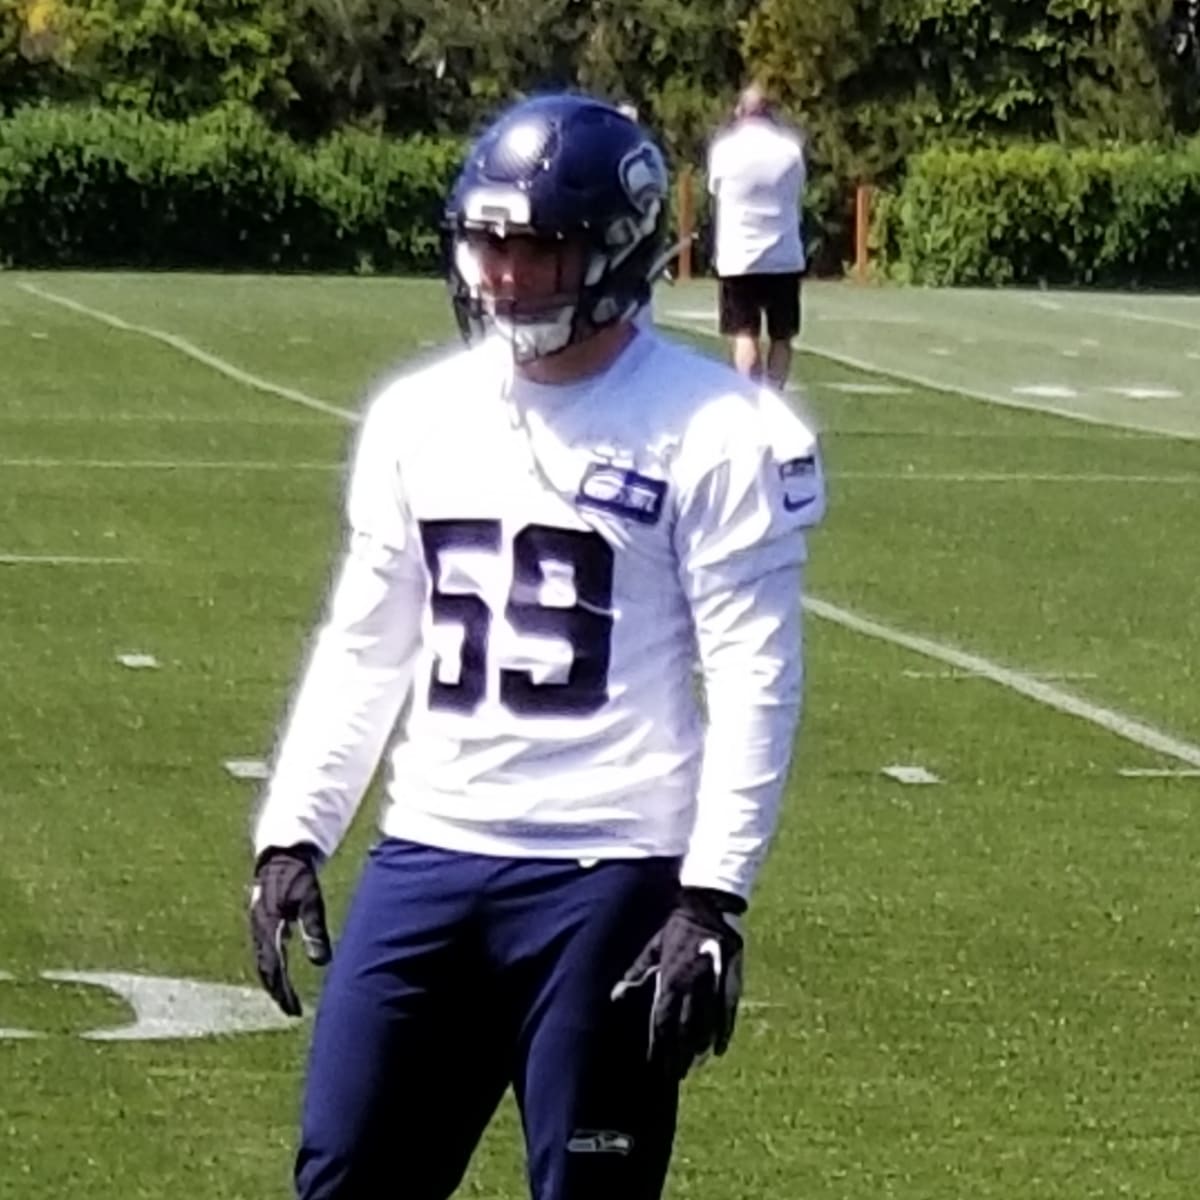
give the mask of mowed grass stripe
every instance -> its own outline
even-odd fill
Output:
[[[1192,765],[1200,764],[1200,749],[1165,734],[1133,718],[1114,710],[1092,705],[982,659],[971,659],[972,663],[985,663],[983,674],[1038,702],[1089,720],[1151,749],[1157,749]],[[28,291],[115,327],[155,338],[250,386],[293,399],[300,395],[304,404],[314,398],[256,376],[251,376],[216,356],[198,351],[188,342],[169,332],[135,324],[103,311],[47,291],[30,282],[17,285]],[[846,614],[846,623],[857,632],[880,636],[868,628],[873,622],[857,623],[852,614]],[[324,411],[350,421],[356,420],[356,414],[318,402]],[[814,597],[812,602],[813,610],[820,614],[822,605],[826,605],[824,615],[847,612]],[[949,657],[942,660],[961,666],[971,655],[960,661]],[[885,627],[874,625],[875,631]]]
[[[1130,747],[1089,722],[1046,720],[1046,709],[989,682],[936,683],[902,677],[913,651],[814,619],[805,721],[780,835],[749,914],[748,997],[731,1053],[688,1078],[670,1194],[677,1200],[837,1200],[884,1193],[896,1200],[1080,1199],[1081,1193],[1191,1200],[1200,1160],[1193,1129],[1193,975],[1200,944],[1189,895],[1198,834],[1189,782],[1119,780]],[[5,615],[10,633],[0,697],[11,719],[0,776],[4,831],[0,964],[26,982],[44,968],[127,969],[253,983],[244,922],[248,815],[255,787],[224,776],[222,757],[265,753],[311,632],[338,538],[334,476],[263,473],[223,476],[47,472],[18,482],[63,489],[53,528],[75,528],[97,509],[146,523],[162,559],[132,588],[119,571],[90,573],[74,595],[49,572],[29,572]],[[95,1200],[201,1194],[208,1200],[287,1195],[305,1038],[305,1030],[202,1044],[96,1047],[66,1035],[6,1047],[6,1128],[0,1136],[0,1197],[49,1200],[83,1191]],[[1019,489],[897,488],[846,487],[813,545],[814,590],[908,627],[944,631],[1000,660],[1071,665],[1097,614],[1063,606],[1054,621],[1006,623],[1012,592],[1033,593],[1063,564],[1049,524],[1029,523],[1032,506],[994,507]],[[1063,423],[944,397],[885,412],[912,445],[932,412],[954,424],[972,452],[992,429],[1024,430],[1013,455]],[[509,1200],[525,1195],[518,1125],[507,1103],[460,1189],[463,1195]],[[1180,517],[1141,503],[1111,513],[1090,488],[1056,520],[1081,542],[1100,541],[1122,516],[1132,538]],[[1091,451],[1117,441],[1146,456],[1142,471],[1184,470],[1165,442],[1077,425],[1048,471],[1095,466]],[[336,932],[370,833],[370,799],[357,829],[323,874]],[[1116,562],[1126,542],[1086,563],[1089,587],[1162,633]],[[277,346],[283,328],[267,318],[294,281],[231,289],[271,303],[228,313]],[[176,326],[195,281],[144,283],[146,322]],[[298,406],[247,403],[312,419],[313,448],[286,457],[330,457],[352,430]],[[0,1025],[45,1022],[51,985],[30,983],[24,1007],[0,992]],[[981,555],[1004,563],[963,618],[953,564],[972,574]],[[292,379],[198,324],[184,327],[188,337],[268,377]],[[925,761],[946,783],[910,790],[878,775],[885,762]],[[115,648],[155,650],[164,669],[131,674],[112,661]],[[348,323],[387,287],[336,286]],[[851,411],[822,401],[831,459],[848,457],[837,422]],[[291,305],[292,328],[302,334],[331,329],[304,300]],[[135,376],[137,342],[134,354],[104,363],[114,395]],[[330,345],[330,378],[357,374],[357,350]],[[209,372],[146,340],[144,353],[208,381]],[[929,448],[931,470],[963,465],[949,438]],[[57,1025],[83,1029],[81,1000],[62,996]],[[903,439],[874,439],[883,465],[906,459]],[[299,955],[295,965],[306,1000],[316,997],[319,978]],[[180,459],[214,457],[202,438],[170,446]],[[247,458],[268,453],[260,429],[247,429]],[[1079,492],[1038,487],[1052,503]],[[107,442],[90,456],[117,457]]]

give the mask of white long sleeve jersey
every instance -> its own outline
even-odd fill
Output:
[[[582,383],[552,388],[517,379],[499,344],[488,343],[391,383],[372,401],[361,429],[348,494],[348,544],[326,614],[288,718],[254,830],[256,849],[308,841],[330,855],[341,840],[384,751],[390,759],[381,824],[384,834],[468,852],[509,856],[590,859],[683,855],[682,882],[748,895],[773,832],[800,711],[802,682],[800,596],[807,530],[824,512],[824,485],[816,438],[780,398],[743,380],[728,367],[641,330],[608,371]]]

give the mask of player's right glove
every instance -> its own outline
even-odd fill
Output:
[[[270,847],[258,857],[251,893],[249,919],[257,972],[264,988],[288,1016],[300,1016],[303,1009],[287,972],[287,945],[293,926],[297,926],[309,960],[322,966],[332,958],[332,950],[326,923],[324,903],[316,872],[318,853],[314,847],[303,844],[286,848]]]
[[[732,1036],[742,987],[742,938],[739,918],[746,906],[740,897],[713,889],[684,887],[675,909],[613,990],[613,1000],[654,981],[648,1055],[680,1080],[709,1053],[723,1055]]]

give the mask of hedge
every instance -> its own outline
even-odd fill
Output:
[[[413,137],[402,140],[360,130],[344,130],[310,146],[290,139],[245,106],[226,106],[185,121],[162,120],[134,110],[46,105],[26,107],[0,120],[0,267],[98,267],[429,272],[441,269],[439,222],[442,203],[465,148],[465,138]],[[805,198],[805,231],[812,267],[837,270],[842,247],[835,240],[845,221],[827,175],[812,180]],[[698,274],[711,269],[712,214],[702,169],[693,173],[696,233],[692,265]],[[677,188],[671,188],[670,238],[677,237]]]
[[[344,131],[309,147],[273,131],[249,109],[228,106],[187,121],[171,122],[124,110],[30,107],[0,121],[0,263],[24,267],[173,267],[295,270],[430,271],[440,264],[438,221],[445,194],[464,147],[454,138],[395,140],[360,131]]]
[[[901,188],[877,204],[873,233],[874,250],[887,274],[916,283],[939,285],[1039,284],[1117,286],[1175,286],[1200,283],[1200,140],[1173,146],[1135,144],[1103,149],[1072,149],[1056,144],[988,149],[937,148],[923,152],[910,162]]]

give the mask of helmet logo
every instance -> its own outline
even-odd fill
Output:
[[[617,169],[622,187],[636,211],[643,217],[655,213],[662,201],[665,189],[665,170],[660,153],[650,142],[644,142],[623,157]]]

